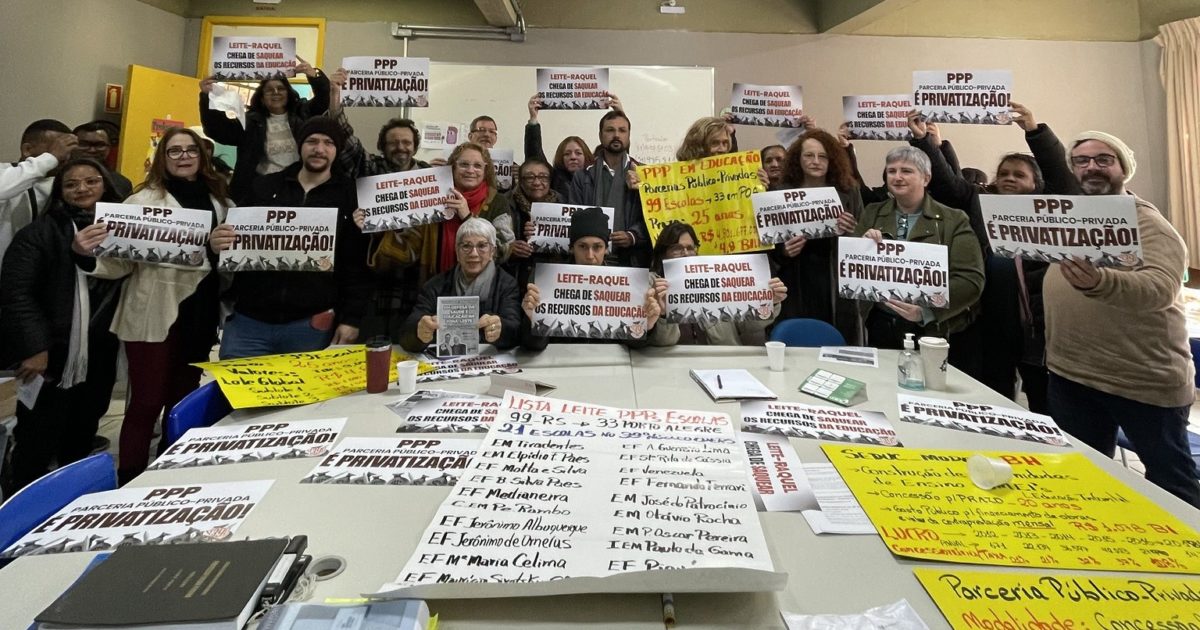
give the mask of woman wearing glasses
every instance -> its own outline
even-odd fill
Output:
[[[402,330],[401,345],[410,352],[421,352],[434,342],[439,324],[437,316],[437,297],[478,296],[480,316],[477,323],[480,343],[492,344],[499,349],[507,349],[515,346],[519,339],[520,318],[519,295],[516,281],[494,262],[497,245],[495,227],[484,219],[472,217],[465,220],[456,231],[454,248],[456,263],[452,268],[434,277],[425,284],[415,306]]]
[[[67,161],[53,181],[47,210],[15,236],[4,257],[0,281],[0,365],[14,368],[17,378],[40,389],[32,408],[20,403],[17,409],[16,444],[13,454],[14,490],[49,472],[52,459],[61,467],[90,454],[100,418],[106,413],[113,385],[118,347],[117,339],[109,330],[119,283],[86,276],[71,253],[74,235],[93,223],[96,203],[120,201],[104,166],[91,158],[78,158]]]
[[[534,235],[535,226],[531,218],[531,207],[533,203],[566,203],[565,199],[551,187],[552,167],[541,158],[529,158],[519,167],[518,184],[509,197],[509,208],[506,214],[494,218],[493,222],[502,234],[513,233],[516,239],[508,247],[506,269],[517,278],[518,286],[526,285],[534,263],[539,261],[562,262],[566,259],[565,252],[559,254],[544,252],[535,253],[527,240]]]
[[[92,252],[105,239],[106,227],[98,223],[80,230],[72,244],[81,266],[99,278],[126,278],[111,328],[124,343],[129,365],[129,395],[120,437],[118,473],[122,483],[141,473],[148,464],[149,448],[155,426],[179,400],[198,386],[202,371],[188,364],[207,360],[214,345],[219,317],[218,307],[219,278],[215,272],[216,254],[206,247],[207,256],[184,264],[137,262],[113,258],[91,258]],[[230,205],[225,180],[216,173],[199,135],[187,128],[170,128],[157,147],[149,174],[125,203],[162,207],[183,207],[209,212],[209,232],[223,221]]]

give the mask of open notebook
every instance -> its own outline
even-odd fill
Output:
[[[776,394],[769,389],[745,369],[719,369],[717,370],[691,370],[690,375],[706,392],[715,401],[750,400],[777,400]]]

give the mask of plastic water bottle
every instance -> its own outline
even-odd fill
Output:
[[[904,348],[899,356],[897,367],[897,380],[899,387],[910,390],[925,390],[924,370],[920,355],[915,349],[915,344],[912,333],[907,333],[903,344]]]

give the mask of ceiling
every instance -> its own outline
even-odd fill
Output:
[[[1200,0],[675,0],[687,11],[681,15],[664,15],[658,11],[660,0],[518,0],[529,28],[648,30],[811,34],[828,33],[889,36],[955,37],[1087,41],[1138,41],[1154,37],[1160,24],[1200,15]],[[285,0],[273,5],[256,4],[249,0],[137,0],[192,19],[209,15],[253,15],[267,17],[322,16],[335,21],[359,22],[372,21],[454,26],[499,24],[513,15],[507,0]]]

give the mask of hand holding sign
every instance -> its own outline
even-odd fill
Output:
[[[460,219],[464,220],[470,216],[470,211],[469,206],[464,196],[459,191],[451,189],[450,197],[447,199],[445,215],[447,219],[456,217]]]
[[[107,233],[107,225],[104,223],[92,223],[76,233],[72,242],[72,251],[77,254],[83,256],[91,257],[95,256],[95,249],[105,240]]]
[[[418,321],[417,328],[417,336],[420,341],[427,344],[432,342],[438,328],[438,321],[436,316],[425,315]]]
[[[902,318],[911,322],[920,322],[923,317],[922,309],[920,306],[909,304],[893,299],[889,299],[884,304],[890,309]]]
[[[303,74],[312,79],[318,74],[315,68],[302,58],[297,55],[296,57],[297,63],[295,69],[296,74]]]
[[[780,304],[786,299],[788,290],[786,285],[777,277],[773,277],[768,281],[768,286],[774,294],[773,299],[773,304]]]
[[[1013,113],[1017,115],[1013,121],[1023,130],[1027,132],[1031,132],[1037,129],[1037,123],[1031,110],[1022,104],[1012,101],[1009,104]]]
[[[1092,262],[1076,256],[1071,259],[1063,261],[1058,265],[1063,276],[1071,285],[1077,289],[1085,291],[1093,289],[1098,285],[1101,279],[1101,272]]]
[[[522,303],[522,307],[528,319],[533,320],[535,311],[541,302],[539,288],[533,283],[527,284],[527,291]]]
[[[538,124],[538,114],[541,104],[541,100],[540,93],[536,93],[528,100],[529,124]]]
[[[924,116],[918,109],[912,109],[907,114],[908,126],[912,134],[913,138],[919,140],[924,138],[928,133],[928,127]]]
[[[486,314],[479,317],[477,328],[484,331],[484,337],[487,343],[495,343],[500,336],[502,331],[502,324],[501,320],[498,316]]]
[[[799,255],[807,242],[807,238],[801,236],[797,236],[790,239],[784,243],[784,249],[786,257],[795,257]]]
[[[237,235],[233,226],[227,224],[223,224],[216,227],[210,235],[209,241],[210,249],[216,253],[229,249],[235,240]]]

